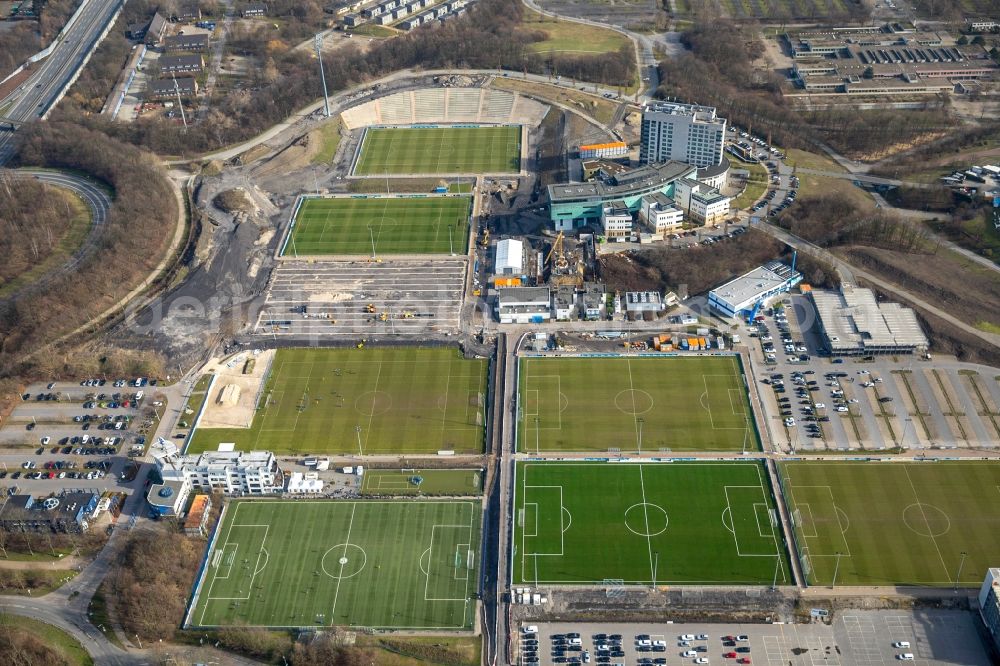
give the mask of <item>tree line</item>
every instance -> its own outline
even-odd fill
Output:
[[[353,43],[323,55],[328,88],[333,93],[406,68],[499,68],[537,73],[559,72],[562,76],[615,86],[633,80],[636,74],[631,45],[614,53],[599,55],[579,55],[560,53],[535,53],[529,46],[546,38],[542,32],[521,27],[523,8],[519,0],[481,0],[463,15],[439,25],[424,27],[368,46],[367,51]],[[184,132],[176,124],[162,119],[147,118],[128,123],[112,123],[100,116],[80,114],[80,103],[63,106],[54,117],[71,117],[77,122],[161,154],[193,155],[245,140],[286,118],[322,94],[318,70],[311,50],[295,50],[261,37],[264,33],[245,34],[234,32],[234,45],[259,62],[237,86],[215,91],[205,118]],[[102,88],[83,92],[81,97],[95,99],[107,97],[115,81],[104,74]],[[311,10],[295,10],[290,3],[287,12],[302,11],[309,18]],[[302,25],[312,25],[311,18]]]
[[[58,335],[79,325],[92,315],[113,304],[154,269],[170,242],[178,218],[177,199],[159,164],[145,151],[123,143],[100,132],[62,119],[25,126],[19,134],[18,159],[21,165],[71,169],[85,172],[108,185],[114,192],[113,201],[97,246],[86,253],[73,272],[56,278],[32,299],[0,299],[0,374],[32,374],[36,360],[29,359],[30,353]]]

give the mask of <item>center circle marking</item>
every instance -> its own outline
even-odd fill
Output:
[[[374,416],[383,414],[391,409],[392,401],[391,394],[381,391],[368,391],[359,395],[355,402],[355,407],[357,411],[366,416]]]
[[[652,410],[653,406],[653,397],[647,392],[640,389],[626,389],[621,391],[615,396],[614,401],[616,408],[625,413],[631,415],[639,415],[644,414]]]
[[[354,544],[337,544],[326,551],[323,556],[321,566],[324,573],[331,578],[341,580],[356,576],[365,568],[367,561],[367,555],[364,549]]]
[[[625,512],[625,525],[628,530],[641,537],[651,537],[659,535],[666,531],[669,521],[666,511],[658,505],[646,502],[631,505]]]
[[[943,536],[949,531],[951,526],[949,517],[943,510],[931,504],[921,503],[914,503],[907,506],[903,512],[903,519],[906,526],[917,535],[932,538]]]

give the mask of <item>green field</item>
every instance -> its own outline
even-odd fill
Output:
[[[811,585],[832,585],[836,569],[836,585],[883,585],[906,584],[937,586],[953,585],[961,567],[960,585],[978,587],[987,568],[995,565],[1000,546],[1000,515],[995,511],[1000,494],[1000,463],[978,461],[974,462],[868,463],[860,462],[794,462],[781,465],[786,501],[793,518],[798,546]]]
[[[471,629],[475,606],[473,595],[477,592],[480,536],[480,503],[456,501],[249,501],[235,502],[228,507],[199,586],[189,624],[203,627],[228,625],[282,627],[354,626],[405,629]]]
[[[311,198],[303,200],[295,218],[291,234],[282,251],[284,256],[343,254],[363,255],[380,254],[408,254],[465,253],[469,233],[470,197],[421,196],[396,198],[357,198],[353,197]]]
[[[370,128],[366,131],[354,171],[355,175],[468,174],[516,173],[520,171],[521,126],[484,126],[480,127]]]
[[[791,576],[766,475],[761,463],[685,462],[630,464],[521,462],[516,469],[513,563],[515,584],[602,584],[607,579],[640,585],[695,584],[772,584],[777,572],[777,584],[790,584]]]
[[[360,491],[362,495],[440,495],[469,496],[482,495],[483,469],[434,469],[426,470],[404,469],[378,469],[366,468]]]
[[[399,348],[372,349],[279,349],[275,355],[250,428],[198,428],[192,436],[188,453],[217,450],[219,443],[235,443],[237,451],[266,450],[281,454],[329,453],[334,454],[357,454],[360,446],[364,454],[432,453],[444,449],[476,454],[483,449],[487,360],[466,360],[456,348]]]
[[[674,450],[757,450],[759,446],[738,356],[693,357],[539,358],[523,358],[520,363],[518,417],[518,449],[522,451],[637,451],[641,446],[642,451]]]

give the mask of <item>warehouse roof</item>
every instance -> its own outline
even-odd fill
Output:
[[[844,284],[840,292],[830,291],[813,291],[812,296],[817,312],[833,351],[885,347],[926,347],[928,342],[913,311],[896,303],[879,303],[871,290]]]
[[[761,295],[771,290],[782,286],[800,274],[781,262],[773,261],[752,270],[745,274],[726,283],[712,291],[719,299],[734,305],[738,305],[755,300]]]

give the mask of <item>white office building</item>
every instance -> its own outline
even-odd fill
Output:
[[[209,492],[217,491],[229,494],[267,494],[281,492],[283,483],[282,476],[276,459],[273,453],[266,451],[243,452],[235,451],[214,451],[196,455],[156,459],[165,483],[169,481],[188,482],[193,489]]]
[[[802,275],[780,261],[772,261],[726,283],[710,292],[708,302],[711,309],[725,317],[736,317],[742,312],[750,311],[759,301],[765,306],[773,298],[787,292],[802,280]]]
[[[639,213],[639,218],[652,233],[659,235],[664,235],[681,228],[684,218],[682,210],[676,206],[673,200],[661,192],[656,192],[642,197]]]
[[[727,120],[716,117],[716,108],[685,104],[664,102],[652,102],[643,107],[640,147],[640,162],[644,164],[674,160],[700,167],[706,167],[721,164],[723,157],[723,149]]]
[[[682,179],[676,183],[674,194],[675,203],[689,220],[708,226],[716,226],[724,221],[729,215],[731,198],[722,194],[717,190],[695,180],[687,179]]]
[[[626,239],[631,236],[633,220],[632,215],[627,205],[622,201],[612,201],[603,207],[601,219],[605,237],[608,239]]]

